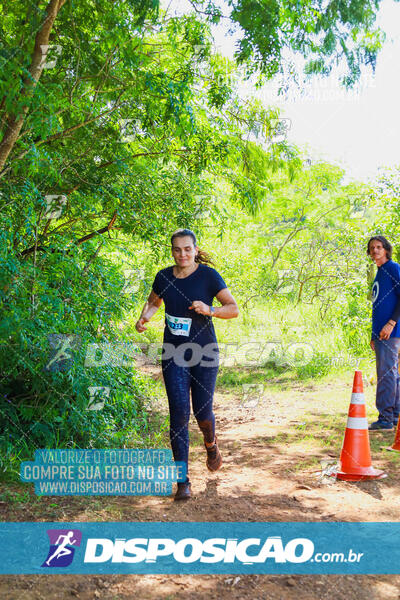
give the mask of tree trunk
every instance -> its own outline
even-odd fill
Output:
[[[19,114],[11,114],[7,120],[4,136],[0,144],[0,172],[2,171],[9,155],[17,141],[29,108],[29,101],[35,90],[38,81],[42,73],[45,62],[45,57],[41,47],[43,45],[49,45],[49,38],[55,20],[61,8],[66,0],[50,0],[46,10],[47,15],[41,27],[37,33],[32,58],[31,65],[29,69],[30,77],[24,80],[21,95],[25,98],[25,102]]]

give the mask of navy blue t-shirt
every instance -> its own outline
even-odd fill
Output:
[[[154,292],[165,302],[165,318],[164,341],[177,345],[189,342],[194,342],[202,346],[217,341],[213,324],[212,317],[196,313],[194,309],[189,309],[193,301],[198,300],[211,306],[214,298],[221,290],[227,288],[226,284],[220,274],[214,269],[199,262],[197,269],[185,278],[176,278],[173,274],[173,266],[160,270],[156,275],[152,287]]]
[[[382,328],[391,318],[400,294],[400,265],[392,260],[389,260],[377,268],[377,273],[373,284],[372,291],[372,339],[379,339],[379,335]],[[400,337],[400,321],[397,321],[396,326],[394,327],[390,337]]]

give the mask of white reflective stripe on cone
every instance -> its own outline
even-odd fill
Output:
[[[351,400],[351,404],[365,404],[365,400],[364,393],[352,393]]]
[[[350,429],[368,429],[368,421],[366,417],[348,417],[347,424],[347,428]]]

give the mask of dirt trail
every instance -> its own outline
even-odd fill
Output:
[[[399,475],[400,455],[381,451],[379,446],[391,442],[393,434],[378,433],[371,437],[371,448],[374,467],[386,469],[388,478],[377,481],[348,483],[321,476],[320,460],[334,461],[339,456],[351,387],[348,381],[306,384],[283,379],[270,385],[266,382],[263,394],[255,406],[248,407],[243,403],[239,386],[217,390],[215,398],[216,422],[224,464],[220,471],[212,475],[205,467],[205,452],[195,420],[191,422],[190,474],[194,497],[188,502],[174,503],[170,497],[54,498],[35,499],[33,492],[25,504],[0,503],[2,521],[336,521],[398,521],[400,513]],[[257,575],[184,576],[148,575],[81,576],[42,575],[38,576],[0,576],[0,598],[7,600],[65,599],[69,598],[115,600],[131,598],[171,600],[181,598],[198,599],[211,597],[292,600],[301,595],[303,600],[330,598],[351,600],[400,598],[400,576],[279,576]],[[373,408],[373,388],[368,388],[366,395],[369,407]],[[159,377],[159,369],[147,368],[148,376]],[[26,491],[26,487],[16,486],[19,491]]]

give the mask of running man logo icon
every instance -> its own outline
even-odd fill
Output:
[[[45,365],[44,370],[53,372],[60,371],[66,371],[70,369],[73,363],[74,357],[74,351],[79,347],[81,340],[80,336],[72,334],[49,334],[48,339],[50,347],[50,353],[48,363]]]
[[[49,551],[47,557],[41,567],[66,567],[71,564],[75,553],[75,548],[80,546],[82,538],[82,533],[80,530],[72,529],[52,529],[46,531],[49,537],[50,545]]]
[[[242,384],[242,401],[241,403],[244,408],[255,408],[258,404],[263,395],[264,389],[264,384]]]

